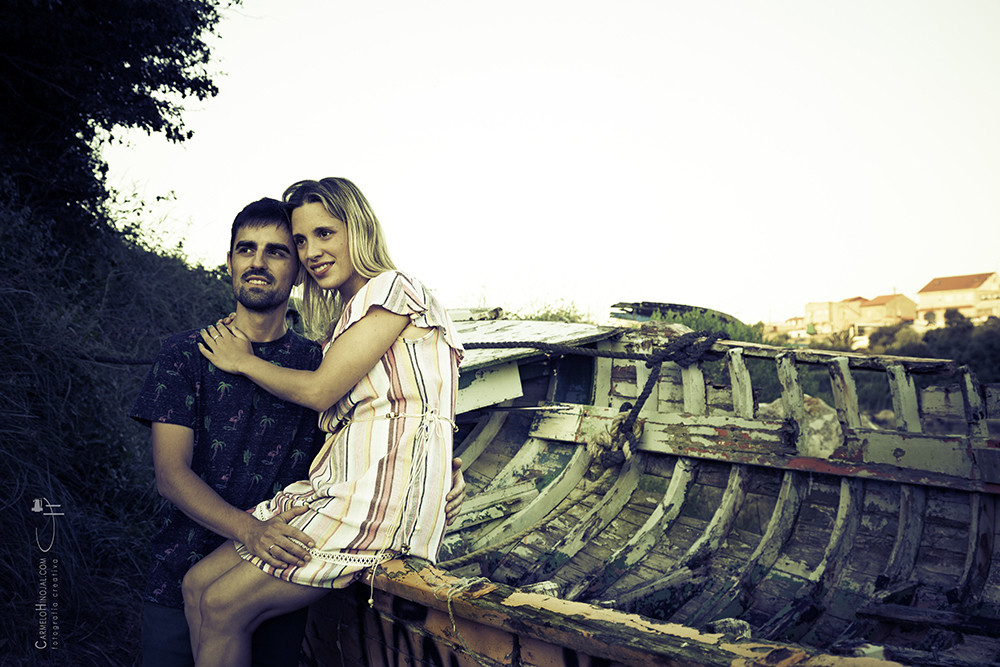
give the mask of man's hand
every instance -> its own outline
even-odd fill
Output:
[[[259,557],[268,564],[278,568],[283,568],[290,565],[303,566],[311,558],[306,548],[315,546],[314,542],[302,531],[288,524],[289,520],[309,510],[304,506],[296,506],[266,521],[257,521],[246,530],[241,540],[253,554]]]
[[[461,506],[465,500],[466,492],[466,486],[461,468],[462,463],[461,459],[456,457],[453,461],[452,487],[446,498],[446,524],[450,525],[456,520],[460,513]]]

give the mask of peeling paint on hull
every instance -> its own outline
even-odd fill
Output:
[[[475,350],[462,400],[456,451],[462,457],[469,492],[464,515],[448,532],[438,566],[410,558],[385,564],[370,581],[331,595],[312,609],[307,648],[316,665],[786,665],[790,666],[937,665],[952,667],[1000,664],[1000,445],[985,426],[997,408],[996,392],[948,361],[776,348],[719,340],[710,353],[724,364],[728,384],[713,382],[702,362],[682,369],[667,361],[639,415],[642,436],[627,450],[599,445],[639,395],[651,372],[644,362],[627,356],[661,349],[679,336],[676,328],[647,325],[630,331],[554,323],[480,320],[457,323],[464,341],[525,342],[525,348]],[[857,372],[882,374],[892,399],[895,428],[877,429],[865,417],[854,381]],[[781,393],[777,417],[759,406],[749,361],[774,364]],[[830,407],[802,392],[801,373],[812,367],[828,375],[833,401]],[[532,350],[532,341],[580,347],[589,352]],[[921,390],[913,375],[934,375],[937,389]],[[941,422],[960,425],[942,433]],[[366,604],[372,586],[375,606]]]

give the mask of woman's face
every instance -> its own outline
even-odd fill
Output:
[[[368,281],[355,272],[349,253],[347,225],[342,221],[330,215],[320,202],[309,202],[292,210],[291,216],[293,241],[297,249],[300,261],[317,284],[324,289],[337,289],[345,301],[353,295]]]

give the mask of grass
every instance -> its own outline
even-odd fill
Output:
[[[99,362],[94,358],[152,359],[165,335],[213,320],[231,308],[231,291],[218,272],[188,267],[177,253],[152,252],[128,232],[104,235],[70,251],[49,240],[29,211],[0,206],[0,253],[7,279],[0,287],[0,436],[3,446],[0,473],[7,487],[0,504],[0,570],[8,609],[0,617],[0,664],[138,665],[141,596],[147,567],[148,539],[154,529],[154,515],[160,501],[153,486],[148,430],[128,419],[128,412],[148,369],[143,365]],[[49,502],[51,516],[32,511],[37,499]]]

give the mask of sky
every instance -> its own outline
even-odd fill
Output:
[[[362,188],[383,225],[395,264],[420,278],[451,308],[498,306],[515,312],[568,305],[599,320],[619,301],[653,301],[709,307],[751,323],[803,316],[806,303],[902,293],[912,297],[934,277],[1000,271],[1000,3],[995,0],[745,0],[710,1],[642,0],[424,0],[247,0],[226,13],[212,41],[217,98],[186,101],[183,120],[195,137],[180,145],[132,131],[105,151],[111,185],[146,201],[141,226],[168,248],[181,243],[190,261],[212,267],[224,262],[232,219],[244,205],[303,179],[344,176]]]

